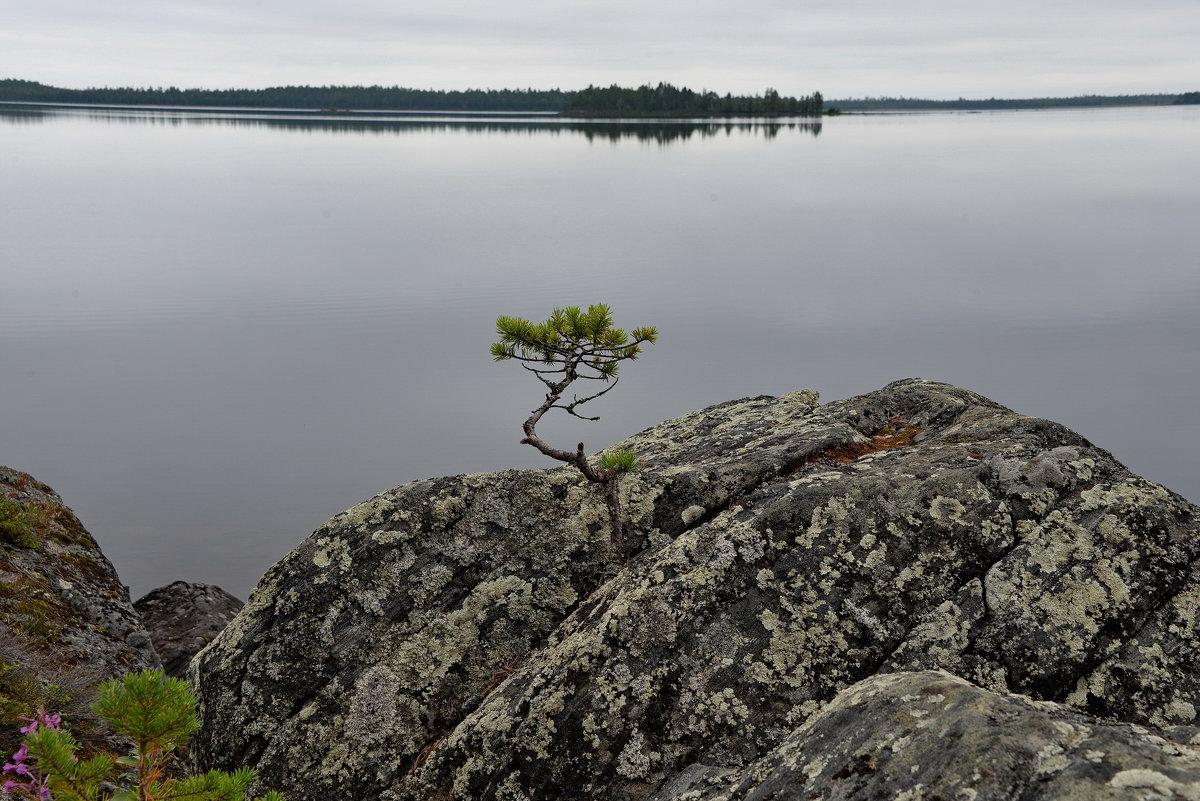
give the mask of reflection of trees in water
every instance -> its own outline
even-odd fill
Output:
[[[612,123],[588,123],[570,124],[563,126],[573,132],[582,133],[588,140],[603,139],[614,141],[625,139],[634,139],[664,144],[687,140],[693,137],[708,138],[722,134],[729,135],[735,132],[752,134],[760,133],[767,139],[773,139],[783,131],[794,131],[816,135],[820,134],[822,127],[820,122],[763,122],[741,121],[706,122],[669,123],[658,122]]]
[[[35,124],[45,122],[47,115],[40,110],[13,109],[0,107],[0,122],[17,125],[22,124]]]
[[[590,141],[611,141],[633,140],[664,145],[695,138],[708,138],[735,133],[757,134],[771,140],[786,131],[819,135],[823,125],[819,122],[782,122],[778,120],[684,120],[606,121],[567,119],[552,116],[512,119],[490,117],[442,119],[418,116],[409,119],[392,116],[342,118],[331,116],[272,115],[232,112],[211,113],[91,108],[0,108],[0,122],[16,124],[40,123],[57,116],[84,117],[110,122],[168,127],[217,126],[270,128],[308,133],[372,134],[381,136],[433,132],[463,132],[471,134],[510,134],[545,135],[581,134]]]

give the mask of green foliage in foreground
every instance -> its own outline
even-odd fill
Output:
[[[23,713],[40,706],[48,706],[60,708],[70,703],[74,699],[69,691],[52,680],[48,680],[25,669],[18,662],[0,658],[0,721],[9,721],[14,720]]]
[[[199,728],[195,701],[186,684],[159,671],[140,671],[102,685],[94,710],[111,725],[115,732],[129,739],[134,747],[130,756],[116,758],[104,754],[85,759],[78,757],[79,744],[70,733],[58,727],[59,718],[41,711],[21,730],[27,734],[24,745],[4,771],[22,781],[8,781],[4,789],[16,797],[52,801],[243,801],[256,774],[248,767],[229,773],[214,771],[182,778],[168,776],[176,750]],[[284,801],[282,794],[271,792],[256,801]]]

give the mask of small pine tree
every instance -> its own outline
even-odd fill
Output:
[[[80,744],[66,731],[60,728],[58,716],[49,715],[42,710],[21,729],[26,741],[3,771],[22,780],[5,782],[4,791],[18,797],[43,801],[208,801],[243,801],[256,774],[248,767],[229,773],[216,771],[180,778],[166,775],[174,753],[199,728],[195,699],[184,682],[164,675],[161,671],[141,671],[101,685],[94,710],[111,725],[116,733],[129,739],[134,747],[130,756],[115,758],[104,754],[84,760],[76,756]],[[282,794],[271,792],[255,801],[284,801]]]
[[[515,359],[527,370],[535,374],[548,390],[544,401],[523,424],[525,436],[521,442],[532,446],[548,457],[575,465],[589,481],[607,485],[612,537],[617,545],[622,541],[618,486],[619,474],[636,467],[636,455],[629,451],[619,451],[601,456],[599,466],[593,466],[585,456],[584,445],[581,441],[574,452],[554,448],[542,440],[536,432],[536,425],[547,412],[556,408],[585,420],[599,420],[577,413],[578,407],[605,394],[615,387],[621,362],[638,358],[644,344],[653,344],[658,339],[655,327],[641,327],[628,332],[614,326],[610,308],[604,304],[592,304],[585,313],[578,307],[556,308],[546,322],[534,323],[518,317],[500,316],[496,323],[499,340],[490,347],[495,361]],[[582,398],[574,394],[570,402],[562,401],[568,389],[576,380],[604,382],[604,389]]]

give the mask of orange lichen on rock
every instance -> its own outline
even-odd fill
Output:
[[[900,418],[890,418],[888,427],[882,429],[866,441],[845,443],[825,449],[811,455],[805,461],[805,465],[825,460],[846,464],[872,453],[905,446],[911,444],[916,436],[923,430],[922,426],[910,425]]]

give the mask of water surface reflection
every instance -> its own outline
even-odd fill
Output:
[[[390,135],[451,131],[484,134],[581,134],[589,140],[617,141],[627,139],[664,144],[696,138],[753,134],[771,140],[783,133],[821,134],[822,123],[818,121],[780,121],[775,119],[703,120],[592,120],[560,117],[552,115],[461,116],[408,114],[400,115],[377,114],[368,116],[291,112],[268,113],[252,111],[201,112],[135,109],[10,107],[0,104],[0,123],[33,124],[57,117],[80,117],[98,121],[168,127],[209,126],[252,128],[258,127],[299,132]]]
[[[913,375],[967,386],[1025,414],[1058,420],[1112,451],[1135,471],[1200,500],[1200,420],[1193,409],[1200,386],[1200,279],[1192,233],[1200,216],[1200,108],[830,118],[823,133],[810,122],[644,123],[530,119],[356,121],[245,114],[216,119],[152,111],[0,110],[0,395],[7,425],[0,426],[0,460],[56,487],[91,529],[136,593],[178,578],[212,582],[243,596],[266,568],[332,514],[400,482],[444,474],[546,465],[520,438],[519,425],[540,398],[536,382],[487,355],[498,313],[542,319],[554,305],[609,302],[621,325],[656,324],[663,337],[597,407],[601,422],[547,421],[546,439],[601,447],[666,418],[732,398],[811,387],[831,401]]]

